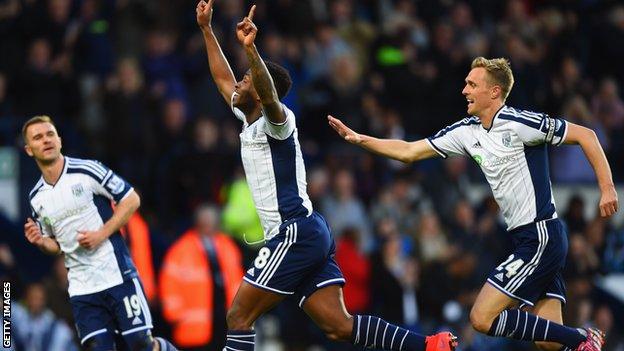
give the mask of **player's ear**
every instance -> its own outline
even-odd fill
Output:
[[[497,99],[501,96],[502,90],[500,86],[498,85],[494,85],[491,91],[491,99],[493,100]]]
[[[25,144],[24,149],[27,154],[31,157],[33,156],[33,153],[31,147],[27,144]]]

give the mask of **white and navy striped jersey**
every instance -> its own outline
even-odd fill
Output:
[[[544,114],[521,110],[504,105],[496,114],[489,130],[483,127],[478,117],[469,117],[445,128],[426,140],[444,159],[450,155],[466,155],[472,157],[482,169],[505,219],[509,230],[533,222],[557,217],[551,186],[547,150],[547,144],[560,145],[565,140],[567,129],[567,122],[562,119],[550,117]]]
[[[68,270],[69,288],[69,296],[90,294],[104,290],[122,283],[137,276],[136,270],[120,233],[115,233],[93,250],[82,248],[77,241],[78,230],[96,231],[112,216],[111,201],[118,203],[134,190],[128,183],[102,164],[96,161],[65,157],[63,170],[56,184],[49,184],[41,177],[29,195],[30,203],[33,217],[40,225],[43,235],[56,238],[64,255],[65,263]]]
[[[287,117],[285,122],[281,124],[274,124],[263,116],[251,124],[247,123],[243,112],[232,105],[232,109],[237,118],[243,122],[243,129],[240,134],[242,163],[244,168],[248,185],[251,191],[254,202],[263,227],[265,240],[268,240],[278,234],[280,224],[289,219],[309,216],[312,212],[312,205],[307,192],[306,172],[298,137],[294,113],[283,104],[281,105]]]

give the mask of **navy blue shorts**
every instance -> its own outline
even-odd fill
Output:
[[[139,279],[135,278],[125,281],[121,284],[96,293],[84,295],[72,296],[70,300],[79,338],[82,345],[91,338],[97,338],[101,340],[111,341],[115,338],[115,333],[119,333],[126,341],[136,338],[136,333],[150,333],[153,327],[151,314]]]
[[[512,237],[514,251],[505,261],[492,271],[487,280],[491,284],[505,294],[520,301],[522,305],[532,306],[538,301],[545,298],[555,298],[561,300],[565,305],[566,299],[566,290],[562,274],[565,263],[568,247],[568,241],[565,229],[560,220],[552,219],[529,224],[516,228],[509,232]]]
[[[255,260],[244,276],[244,280],[257,287],[284,295],[293,295],[298,298],[300,307],[302,306],[306,298],[320,288],[334,284],[344,285],[345,280],[335,258],[335,244],[328,225],[324,218],[314,211],[310,216],[287,221],[280,226],[279,234],[269,240],[259,251]]]

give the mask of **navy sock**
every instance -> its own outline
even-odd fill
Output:
[[[160,351],[178,351],[178,349],[174,346],[167,340],[163,338],[159,337],[155,337],[154,339],[158,342],[160,349]]]
[[[586,336],[582,330],[564,326],[547,320],[517,309],[503,311],[493,322],[488,335],[502,337],[508,337],[519,340],[530,341],[544,341],[555,342],[574,349],[581,343],[586,340]]]
[[[377,317],[362,315],[354,315],[354,326],[351,339],[352,344],[368,348],[398,351],[425,351],[425,337],[412,332],[389,323]]]
[[[229,351],[233,350],[248,351],[253,351],[255,342],[255,331],[251,330],[243,331],[237,331],[229,330],[227,333],[227,337],[224,351],[225,350]]]

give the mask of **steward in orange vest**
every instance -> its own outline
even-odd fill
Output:
[[[159,281],[161,302],[165,319],[173,326],[172,337],[175,345],[185,350],[220,350],[224,347],[227,328],[225,318],[227,310],[230,306],[243,276],[243,270],[240,250],[231,238],[217,230],[218,213],[215,207],[203,205],[196,212],[195,226],[182,235],[172,246],[166,254],[160,274]]]

